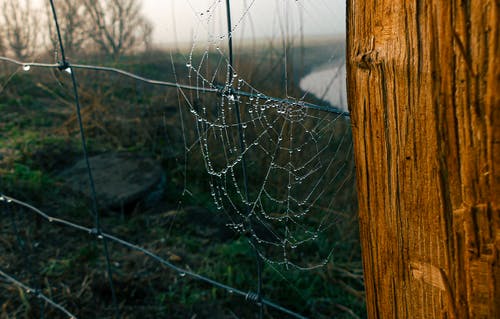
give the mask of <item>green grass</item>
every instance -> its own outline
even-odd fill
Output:
[[[184,137],[191,143],[197,138],[193,127],[186,127],[182,135],[175,91],[145,85],[107,74],[78,71],[83,118],[91,154],[114,150],[124,150],[152,156],[159,160],[167,173],[167,187],[161,202],[152,209],[140,202],[126,214],[103,210],[102,225],[106,231],[144,247],[179,266],[245,291],[257,291],[255,254],[246,237],[227,230],[228,215],[217,211],[211,195],[206,172],[196,146],[184,158]],[[66,190],[56,175],[82,156],[69,79],[58,73],[57,79],[45,72],[31,72],[13,75],[0,95],[0,191],[27,201],[49,213],[91,227],[93,223],[88,200]],[[14,209],[20,235],[32,248],[27,251],[36,273],[35,280],[27,273],[22,254],[16,246],[16,237],[6,214],[2,214],[2,241],[7,244],[0,246],[0,265],[26,282],[38,281],[44,293],[63,303],[81,317],[111,317],[110,294],[105,275],[105,264],[101,243],[91,236],[35,219],[28,211]],[[350,309],[360,317],[364,317],[363,285],[359,278],[361,266],[356,220],[351,209],[341,223],[330,229],[310,247],[305,244],[305,261],[316,258],[315,251],[325,254],[335,246],[333,257],[325,267],[316,270],[302,271],[269,263],[265,263],[263,291],[266,297],[284,306],[314,318],[353,318],[342,307]],[[146,318],[151,317],[190,318],[197,314],[202,318],[233,318],[231,310],[243,318],[252,318],[256,312],[255,306],[227,292],[179,275],[140,254],[110,242],[110,251],[119,301],[127,318]],[[152,78],[171,80],[170,65],[161,54],[142,57],[126,57],[118,66]],[[36,299],[11,288],[0,290],[1,316],[36,316],[37,306]],[[251,77],[267,94],[282,95],[279,76],[267,73],[267,78],[259,80],[259,70]],[[259,182],[263,160],[249,157],[250,186]],[[254,65],[239,65],[241,75],[254,68],[266,71],[270,66],[257,59]],[[186,79],[185,57],[181,55],[174,59],[179,77]],[[311,59],[305,67],[311,69],[315,59],[329,53],[317,48],[309,51]],[[339,194],[339,210],[353,204],[351,194]],[[283,318],[282,314],[267,309],[268,318]],[[58,318],[61,314],[49,307],[46,316]],[[339,122],[336,128],[343,132],[350,124]],[[300,92],[295,86],[290,92],[300,96]],[[270,211],[279,210],[279,205],[267,207]],[[285,181],[280,178],[273,181],[278,186]],[[195,53],[192,60],[199,61],[201,57]],[[256,196],[256,191],[251,189],[250,197]],[[185,122],[191,121],[186,111]]]

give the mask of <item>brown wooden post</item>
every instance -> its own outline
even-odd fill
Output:
[[[500,222],[500,102],[499,1],[417,0],[348,0],[348,95],[354,136],[360,224],[368,313],[371,318],[500,318],[500,235],[498,230]]]

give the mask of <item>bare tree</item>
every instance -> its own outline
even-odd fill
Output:
[[[143,45],[145,50],[147,50],[151,49],[151,41],[153,29],[153,25],[148,21],[146,20],[145,22],[140,25],[142,37],[141,40],[142,45]]]
[[[115,61],[123,54],[143,45],[147,45],[151,35],[152,30],[152,26],[140,12],[141,8],[139,0],[83,0],[89,20],[88,35],[102,53],[112,56]]]
[[[70,57],[81,53],[89,39],[86,28],[85,8],[83,0],[67,0],[65,1],[61,1],[57,3],[58,22],[61,30],[61,35],[65,50],[65,51]],[[49,6],[47,6],[47,13],[50,38],[53,47],[58,47],[58,39],[53,20],[52,13]]]
[[[4,40],[5,51],[11,51],[18,59],[25,59],[33,55],[37,47],[37,43],[39,32],[38,28],[39,24],[39,21],[33,13],[31,6],[31,1],[27,0],[23,1],[4,0],[2,6],[2,16],[3,20],[2,37]]]
[[[0,55],[5,56],[5,48],[4,37],[5,39],[4,32],[3,27],[4,26],[0,25]]]

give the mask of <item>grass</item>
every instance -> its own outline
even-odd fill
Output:
[[[123,214],[103,209],[102,225],[106,231],[138,244],[178,265],[245,291],[256,291],[256,271],[254,254],[246,237],[231,230],[226,224],[230,223],[229,215],[219,212],[214,204],[199,148],[192,117],[182,104],[179,110],[176,91],[146,85],[108,74],[79,71],[77,75],[79,79],[83,118],[91,155],[115,149],[149,155],[160,161],[167,174],[167,185],[163,198],[152,207],[140,201]],[[15,70],[7,68],[0,95],[0,188],[2,192],[27,201],[54,215],[92,227],[87,200],[67,190],[57,174],[82,156],[69,80],[62,75],[34,70],[9,77]],[[17,207],[2,210],[0,257],[0,267],[25,282],[41,287],[43,293],[82,317],[112,318],[111,296],[105,273],[105,262],[100,243],[88,235],[48,223]],[[302,271],[266,262],[263,274],[265,296],[281,305],[314,318],[341,318],[364,317],[363,287],[352,178],[349,185],[336,195],[334,204],[327,198],[317,203],[345,214],[318,241],[304,247],[302,261],[306,263],[318,257],[317,252],[327,253],[334,246],[333,256],[325,267],[309,271]],[[256,306],[226,292],[175,273],[138,253],[110,243],[111,258],[117,295],[124,318],[235,318],[255,318]],[[283,90],[276,62],[268,57],[266,49],[261,49],[251,64],[245,59],[237,68],[241,76],[249,73],[248,82],[255,83],[267,94],[281,97]],[[0,318],[37,318],[41,310],[36,298],[0,280]],[[142,57],[128,56],[118,66],[152,78],[171,80],[172,72],[163,52]],[[263,166],[267,166],[265,157],[248,155],[250,186],[260,183]],[[184,54],[173,58],[178,77],[188,83],[194,80],[189,78]],[[310,70],[325,51],[323,47],[309,49],[304,70]],[[332,152],[339,149],[337,166],[349,160],[348,144],[331,144]],[[349,122],[336,121],[329,134],[349,137]],[[43,307],[46,317],[57,318],[62,315],[49,307]],[[282,314],[266,308],[266,318],[284,318]],[[277,176],[272,182],[277,187],[286,183],[286,176]],[[290,95],[301,96],[301,91],[290,83]],[[218,100],[204,97],[203,105],[216,105]],[[331,175],[332,185],[348,177]],[[207,58],[208,65],[216,65],[217,56]],[[192,64],[199,63],[202,57],[195,52]],[[207,136],[209,142],[216,148],[215,136]],[[189,93],[190,102],[196,103],[196,96]],[[250,141],[255,132],[249,129],[247,137]],[[251,187],[251,198],[257,195],[256,189]],[[30,273],[23,256],[30,260]],[[184,152],[186,145],[193,147],[189,152]],[[326,151],[324,161],[333,154]],[[222,159],[214,152],[214,161]],[[26,244],[19,247],[19,238]],[[280,210],[279,205],[268,209]],[[244,120],[250,114],[243,112]]]

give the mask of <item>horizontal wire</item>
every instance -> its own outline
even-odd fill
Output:
[[[6,273],[1,269],[0,270],[0,276],[2,276],[5,280],[18,287],[21,288],[30,294],[32,294],[38,298],[43,300],[47,303],[56,308],[67,315],[68,315],[68,317],[72,319],[78,318],[62,306],[59,304],[55,302],[43,294],[39,291],[28,286],[11,276]]]
[[[14,64],[25,67],[53,68],[62,69],[67,69],[70,67],[77,69],[82,69],[115,73],[146,83],[157,86],[162,86],[195,91],[200,91],[204,93],[214,93],[226,96],[234,95],[247,97],[262,100],[269,102],[288,104],[306,108],[329,112],[347,117],[350,117],[350,113],[338,109],[330,106],[323,106],[299,100],[284,99],[270,96],[260,93],[253,93],[241,90],[228,89],[228,87],[220,85],[212,85],[212,87],[201,87],[151,79],[117,68],[101,66],[81,64],[69,64],[26,62],[22,62],[11,58],[0,56],[0,61],[8,62]]]
[[[148,250],[139,246],[107,233],[101,232],[94,228],[85,227],[66,220],[50,216],[39,209],[25,202],[3,194],[0,194],[0,201],[5,201],[8,203],[15,203],[31,210],[51,223],[55,223],[70,227],[92,235],[96,235],[99,238],[105,238],[124,246],[132,250],[138,251],[150,257],[158,262],[184,276],[188,276],[222,289],[230,293],[242,296],[247,300],[258,302],[255,297],[257,294],[253,292],[245,292],[201,275],[191,271],[178,267],[159,256]],[[307,319],[307,318],[281,306],[267,299],[263,298],[260,301],[264,304],[270,307],[300,319]]]

